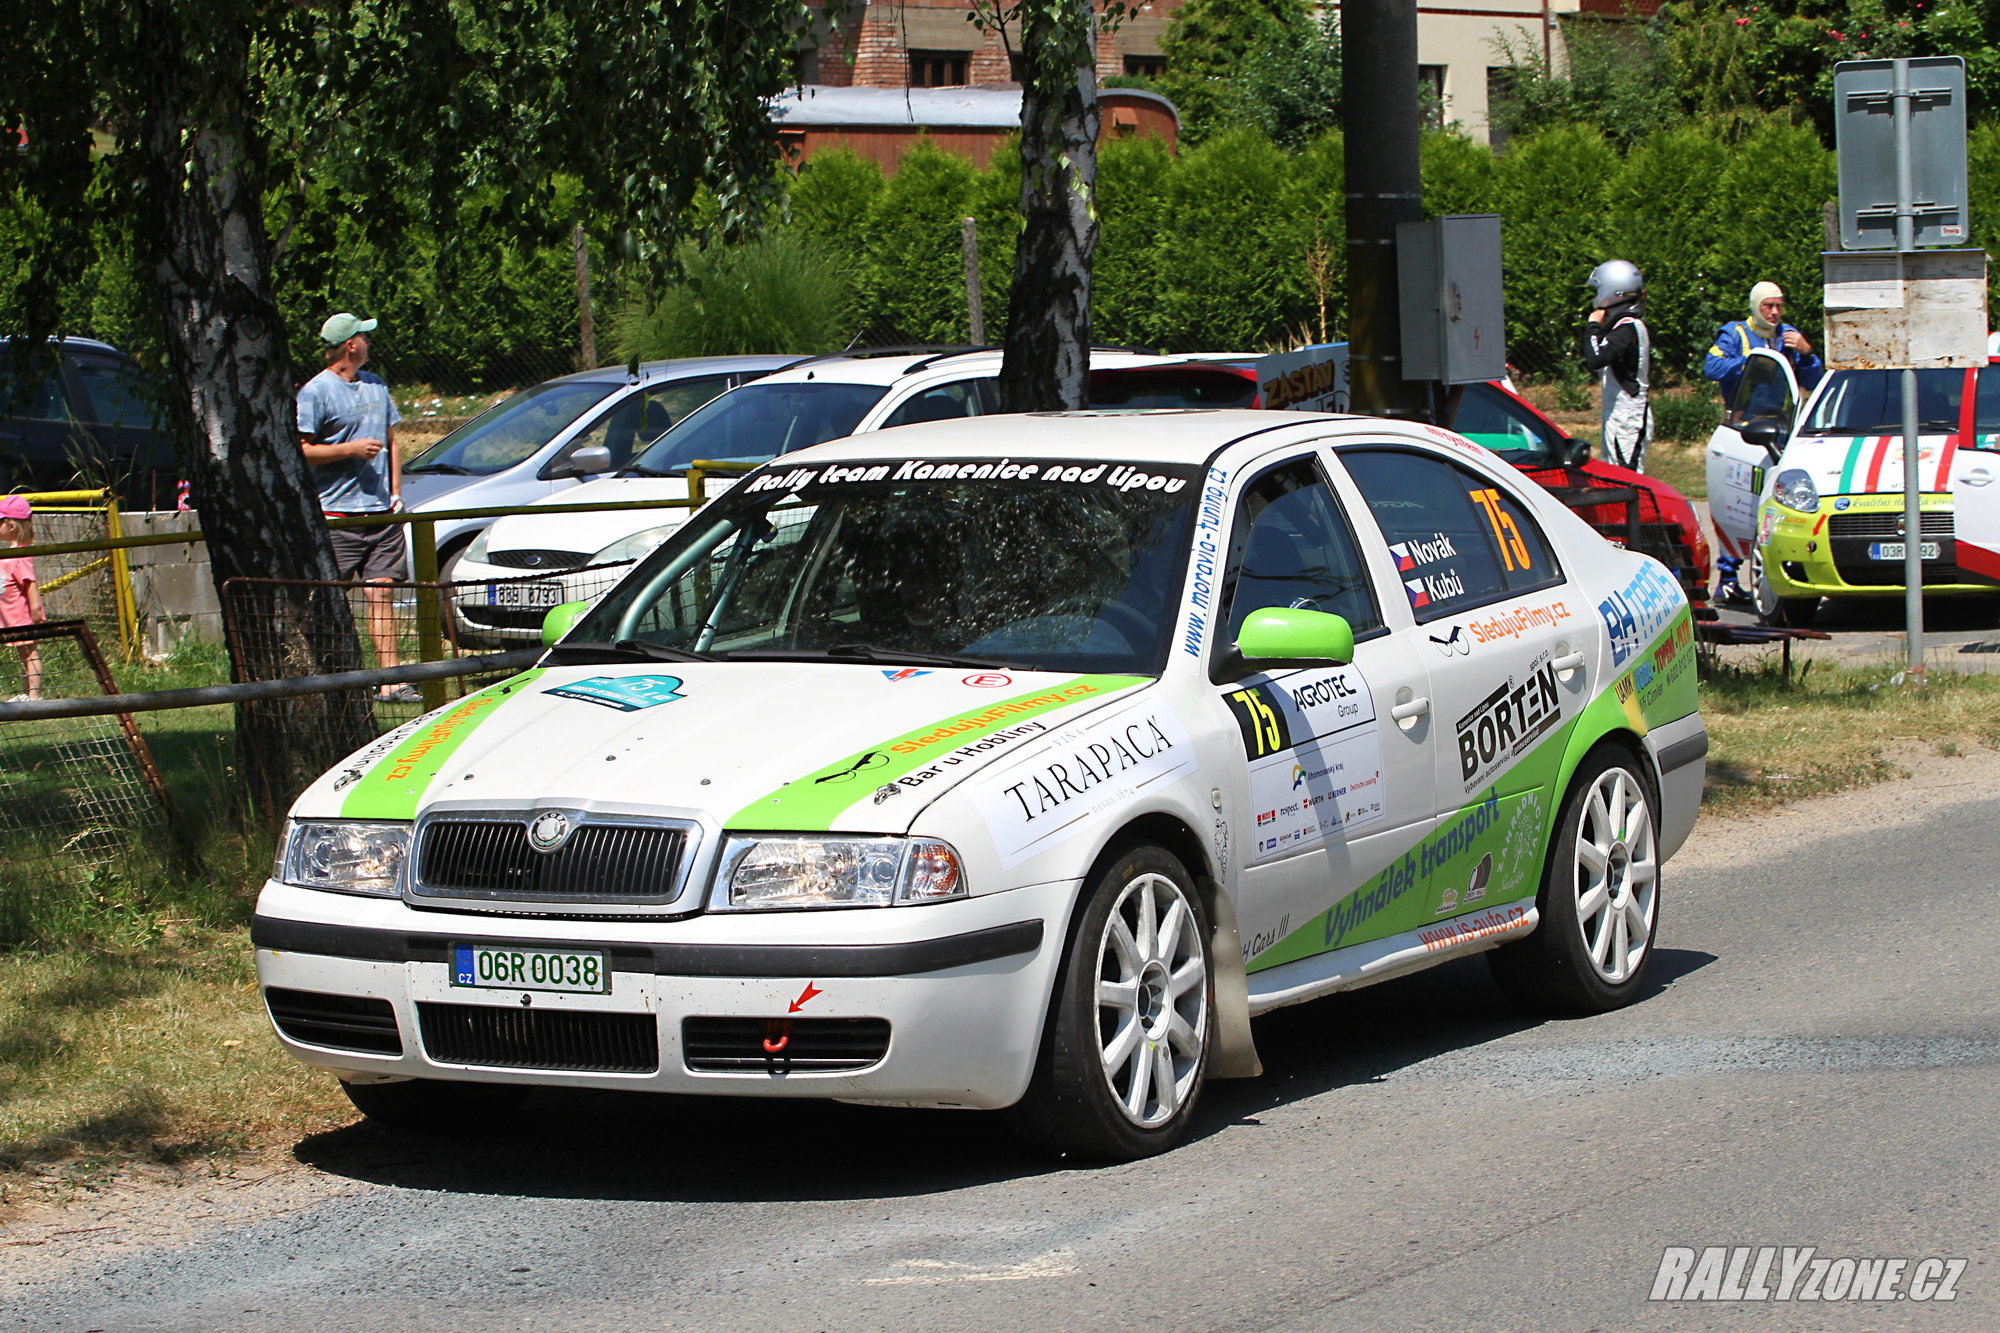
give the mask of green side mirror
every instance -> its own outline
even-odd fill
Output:
[[[1238,635],[1237,650],[1248,660],[1328,660],[1345,665],[1353,660],[1355,640],[1350,624],[1343,616],[1299,608],[1264,608],[1249,613]]]
[[[581,619],[588,609],[589,603],[585,601],[572,601],[556,605],[545,614],[541,630],[541,641],[544,646],[554,646]]]

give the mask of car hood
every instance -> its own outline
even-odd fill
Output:
[[[406,509],[417,509],[484,479],[480,476],[455,474],[405,471],[402,475],[401,491]]]
[[[563,808],[681,815],[735,828],[901,833],[930,801],[1003,755],[1011,757],[1048,732],[1150,683],[1149,678],[824,663],[694,663],[537,668],[439,709],[378,739],[318,779],[296,803],[294,816],[408,820],[428,808]]]
[[[1776,470],[1798,468],[1807,471],[1822,494],[1900,493],[1903,488],[1904,441],[1899,434],[1797,436],[1786,446]],[[1926,434],[1919,436],[1919,474],[1924,491],[1974,491],[2000,483],[2000,455],[1990,450],[1961,448],[1956,435]]]
[[[503,518],[493,523],[488,540],[488,551],[537,550],[573,551],[591,554],[634,532],[684,521],[689,511],[684,507],[625,510],[589,513],[537,513],[531,510]],[[536,501],[537,506],[644,501],[671,501],[687,499],[688,489],[686,478],[611,477],[579,485]],[[705,491],[711,497],[726,488],[711,478]]]

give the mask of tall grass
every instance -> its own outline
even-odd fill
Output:
[[[777,230],[736,245],[684,246],[680,254],[683,277],[649,303],[638,301],[613,316],[613,341],[620,357],[645,359],[740,354],[806,354],[838,351],[855,336],[852,267],[822,242],[790,230]]]

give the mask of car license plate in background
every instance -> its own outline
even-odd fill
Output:
[[[486,946],[455,946],[453,953],[452,985],[464,987],[520,989],[586,994],[610,993],[610,973],[604,953],[556,951]]]
[[[1878,542],[1869,544],[1868,552],[1870,560],[1885,561],[1902,560],[1906,558],[1906,544],[1902,542]],[[1926,560],[1936,560],[1941,558],[1941,543],[1926,541],[1921,543],[1920,558]]]
[[[488,585],[489,606],[539,609],[553,608],[564,600],[562,584],[553,582],[533,582],[529,583],[497,583]]]

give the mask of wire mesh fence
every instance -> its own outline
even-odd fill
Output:
[[[0,941],[16,938],[46,896],[124,859],[149,838],[162,843],[169,837],[171,810],[167,789],[146,738],[130,714],[14,721],[0,728]],[[115,694],[113,676],[89,624],[79,618],[5,630],[7,682],[46,698]]]

